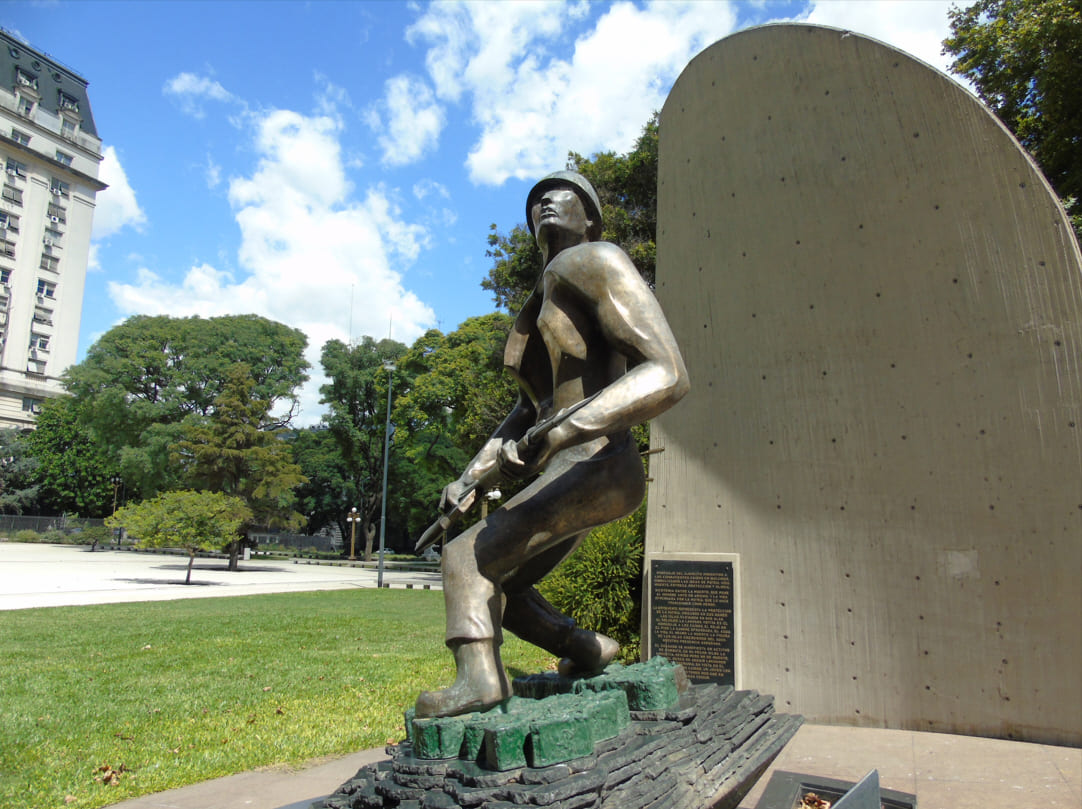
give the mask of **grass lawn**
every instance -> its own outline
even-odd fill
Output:
[[[272,764],[298,764],[317,757],[354,752],[403,739],[403,713],[420,690],[441,687],[453,681],[453,660],[443,644],[443,594],[431,591],[351,590],[9,611],[0,614],[0,809],[104,806],[124,799]],[[553,659],[543,652],[508,635],[503,658],[512,676],[547,669]],[[102,765],[120,772],[114,786],[100,781]]]

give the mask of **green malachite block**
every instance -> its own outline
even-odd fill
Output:
[[[646,662],[627,667],[612,663],[602,674],[593,677],[575,681],[573,688],[576,692],[602,691],[620,689],[627,693],[629,708],[634,711],[663,710],[674,705],[679,697],[676,685],[675,666],[660,656]]]
[[[505,716],[506,722],[489,725],[484,730],[483,750],[484,764],[487,768],[500,771],[527,766],[525,751],[528,723],[520,719]]]
[[[628,667],[612,664],[600,675],[588,678],[570,679],[551,674],[521,678],[514,683],[518,695],[485,712],[445,718],[415,718],[412,709],[406,712],[408,734],[416,758],[431,759],[460,758],[497,771],[526,766],[545,767],[591,754],[597,742],[616,736],[631,724],[630,710],[664,710],[679,700],[674,673],[676,667],[659,657],[648,662]]]
[[[613,690],[601,693],[596,702],[591,705],[590,719],[593,730],[595,741],[600,741],[619,734],[631,723],[627,697],[625,692],[621,690]]]
[[[415,715],[415,708],[411,706],[404,711],[405,728],[407,737],[406,741],[412,744],[413,740],[412,725]]]
[[[528,752],[530,766],[539,768],[588,755],[593,752],[595,742],[601,740],[593,734],[597,727],[584,712],[575,711],[558,713],[545,717],[537,717],[530,725]]]
[[[444,718],[432,718],[414,719],[412,725],[412,735],[415,754],[418,758],[433,759],[457,758],[462,747],[465,729],[465,724],[462,717],[446,717]]]
[[[485,713],[477,713],[471,714],[466,717],[464,737],[460,757],[466,760],[480,763],[484,763],[484,754],[483,750],[485,733],[487,728],[505,723],[508,717],[498,706]]]

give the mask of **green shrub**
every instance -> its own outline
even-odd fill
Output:
[[[41,541],[50,544],[79,544],[78,540],[74,541],[66,532],[56,529],[49,529],[41,535]]]
[[[621,644],[620,658],[625,662],[635,662],[639,658],[641,598],[641,583],[645,529],[645,502],[635,513],[621,520],[595,529],[569,559],[539,584],[539,590],[556,608],[569,615],[582,627],[608,635]]]
[[[13,537],[15,542],[38,543],[42,542],[42,536],[38,532],[31,529],[24,529],[16,532]]]
[[[72,535],[72,538],[82,544],[93,545],[108,545],[114,541],[114,534],[113,530],[104,526],[86,526],[79,532]]]

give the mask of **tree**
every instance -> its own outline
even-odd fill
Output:
[[[616,243],[625,250],[648,283],[653,286],[656,267],[656,227],[658,139],[658,116],[656,112],[646,124],[632,151],[623,156],[607,151],[587,158],[573,152],[568,155],[567,168],[578,171],[593,184],[601,202],[604,227],[602,239]],[[486,255],[494,260],[487,277],[482,281],[482,288],[493,292],[496,305],[514,314],[519,310],[532,290],[542,269],[541,255],[527,226],[519,224],[507,234],[501,234],[494,223],[490,228]]]
[[[299,467],[293,462],[289,444],[281,439],[281,429],[266,429],[271,401],[258,398],[248,365],[238,363],[229,370],[209,415],[200,423],[189,423],[185,429],[185,438],[176,445],[172,458],[183,468],[186,479],[197,488],[239,497],[252,514],[242,527],[245,534],[255,525],[271,528],[298,528],[304,521],[303,516],[294,510],[295,498],[293,489],[305,481]],[[236,570],[243,537],[239,533],[230,545],[230,570]]]
[[[108,452],[85,427],[82,420],[84,406],[69,397],[45,400],[36,421],[36,429],[26,437],[27,450],[37,464],[30,478],[38,486],[38,506],[47,513],[74,513],[90,518],[107,515],[111,509],[113,490],[111,479],[116,473],[116,467]]]
[[[383,363],[396,360],[407,351],[404,344],[388,339],[377,341],[366,335],[357,343],[351,346],[334,339],[324,345],[321,360],[324,371],[330,381],[321,387],[322,402],[329,405],[326,424],[337,445],[350,476],[347,496],[355,503],[361,517],[361,533],[364,541],[366,561],[370,561],[373,542],[377,532],[376,517],[382,507],[382,477],[386,418],[388,373]],[[408,383],[408,372],[395,370],[395,388]]]
[[[124,507],[104,521],[109,528],[124,528],[143,547],[178,547],[188,549],[189,559],[185,584],[190,584],[191,572],[196,552],[219,550],[233,543],[242,525],[252,519],[252,512],[241,499],[218,492],[200,492],[185,490],[164,493],[152,499]]]
[[[1063,201],[1077,233],[1082,234],[1082,4],[1077,0],[980,0],[965,8],[952,7],[948,13],[952,34],[944,42],[944,52],[954,56],[951,71],[973,82],[981,99],[989,106],[1031,154]]]
[[[31,454],[28,438],[31,432],[12,428],[0,429],[0,512],[14,514],[32,513],[37,508],[40,486],[36,481],[37,461]]]
[[[169,460],[172,446],[182,437],[187,426],[209,415],[223,387],[229,369],[240,362],[249,366],[255,397],[269,403],[279,427],[287,423],[296,403],[296,389],[305,381],[308,364],[303,356],[307,340],[303,332],[252,314],[204,319],[198,317],[136,316],[106,332],[89,350],[84,360],[66,371],[65,385],[80,405],[80,420],[117,464],[129,489],[144,497],[182,484]]]
[[[350,496],[352,489],[352,478],[341,454],[334,436],[325,426],[300,430],[283,437],[291,446],[294,460],[307,480],[295,489],[297,508],[307,519],[307,530],[309,534],[314,534],[331,524],[337,525],[342,535],[349,534],[345,516],[350,506]]]

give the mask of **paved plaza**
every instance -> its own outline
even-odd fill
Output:
[[[309,564],[302,560],[275,560],[258,557],[241,562],[239,571],[229,572],[227,559],[196,558],[192,573],[192,585],[184,585],[188,556],[103,548],[93,552],[87,547],[0,542],[0,610],[27,608],[145,601],[377,587],[377,570],[354,566]],[[384,584],[394,588],[440,588],[440,575],[436,572],[402,572],[385,569]]]

